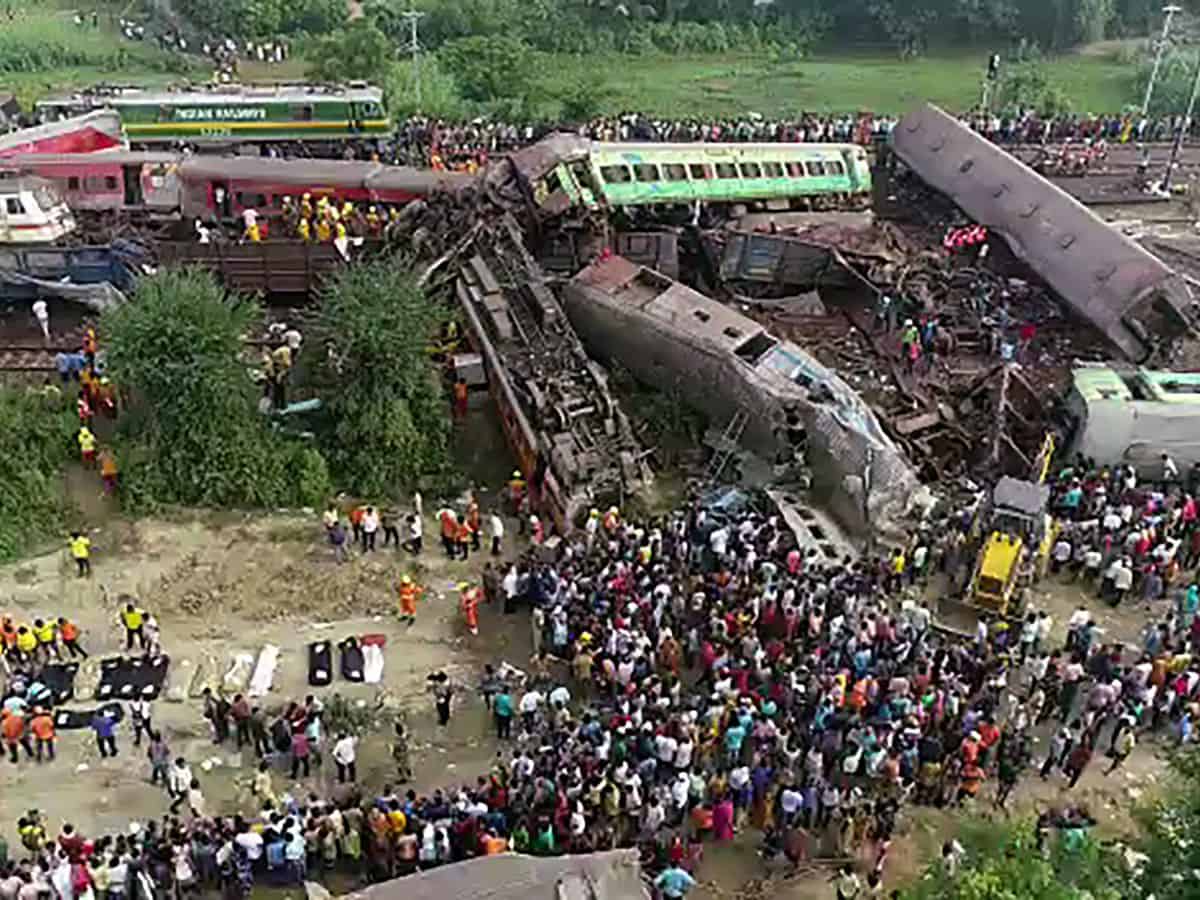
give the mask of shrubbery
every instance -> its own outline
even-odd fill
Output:
[[[272,431],[257,409],[258,391],[250,377],[242,343],[260,313],[252,303],[227,298],[208,274],[193,270],[162,272],[141,281],[131,302],[105,313],[102,323],[111,377],[121,387],[126,404],[118,426],[118,456],[122,463],[122,498],[133,511],[147,511],[163,504],[247,507],[316,506],[330,493],[328,472],[320,453],[308,445]]]
[[[42,396],[9,389],[0,389],[0,562],[9,561],[33,549],[48,536],[64,532],[66,508],[63,493],[62,467],[75,455],[76,418],[65,400],[52,403]]]
[[[445,313],[417,284],[416,277],[403,260],[386,258],[342,269],[323,291],[319,312],[309,326],[308,341],[320,349],[309,382],[323,403],[319,443],[339,486],[359,496],[391,497],[418,482],[444,479],[452,471],[447,454],[449,430],[448,406],[427,353],[428,344]]]

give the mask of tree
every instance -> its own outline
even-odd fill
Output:
[[[456,39],[443,46],[438,57],[458,83],[463,94],[467,99],[486,102],[509,98],[522,98],[535,79],[536,57],[531,48],[519,39],[504,35],[482,35]]]
[[[359,19],[317,41],[308,55],[309,63],[308,76],[321,81],[342,82],[355,79],[385,81],[394,63],[396,48],[386,35],[369,19]]]
[[[259,313],[251,303],[226,297],[210,275],[198,270],[167,270],[141,280],[131,301],[104,313],[100,330],[106,337],[108,371],[125,398],[118,426],[118,457],[122,463],[122,498],[137,510],[164,504],[249,507],[317,505],[328,496],[330,486],[324,460],[311,448],[272,432],[257,408],[258,393],[248,374],[243,341]]]
[[[342,269],[322,291],[320,307],[309,329],[309,342],[321,352],[308,380],[323,403],[323,416],[319,432],[321,444],[340,485],[358,495],[389,497],[424,478],[445,476],[450,470],[447,455],[449,428],[448,408],[426,349],[445,313],[417,284],[415,274],[404,259],[386,258]]]
[[[1064,841],[1052,834],[1045,853],[1038,851],[1031,821],[1016,824],[976,820],[963,823],[954,835],[967,851],[964,862],[952,878],[939,860],[928,866],[921,878],[900,893],[901,900],[1120,900],[1127,877],[1117,857],[1086,837],[1079,843]]]
[[[1195,840],[1200,831],[1200,751],[1194,745],[1185,750],[1175,752],[1170,759],[1170,778],[1153,803],[1144,810],[1141,818],[1146,837],[1141,848],[1146,854],[1135,896],[1154,897],[1158,900],[1188,900],[1196,896],[1196,872],[1200,867],[1200,844]]]

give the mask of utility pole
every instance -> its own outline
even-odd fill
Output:
[[[418,29],[419,21],[425,17],[426,13],[412,9],[400,14],[409,27],[410,38],[407,46],[402,49],[412,55],[412,63],[416,109],[420,111],[421,101],[420,56],[422,48],[419,40]]]
[[[1161,191],[1165,194],[1169,194],[1170,181],[1185,135],[1191,124],[1198,93],[1200,93],[1200,53],[1198,53],[1196,70],[1189,98],[1186,114],[1176,133],[1170,157],[1161,184]]]
[[[1164,21],[1162,33],[1157,44],[1154,63],[1141,108],[1141,114],[1144,118],[1147,115],[1153,92],[1165,52],[1167,48],[1170,29],[1174,15],[1183,10],[1180,6],[1174,5],[1163,6]]]

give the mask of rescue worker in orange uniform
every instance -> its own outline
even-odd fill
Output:
[[[455,382],[453,386],[453,403],[452,407],[453,417],[457,420],[461,420],[465,419],[468,409],[468,387],[464,379],[460,377]]]
[[[611,534],[615,532],[620,523],[620,517],[617,507],[610,507],[603,520],[603,524],[605,531]]]
[[[467,560],[469,556],[470,546],[478,539],[473,539],[473,530],[470,524],[465,517],[460,517],[457,521],[455,539],[457,549],[463,561]]]
[[[477,586],[470,586],[464,582],[459,585],[461,593],[461,606],[467,628],[472,635],[478,635],[478,609],[483,593],[481,588]]]
[[[29,758],[34,757],[34,751],[27,732],[25,718],[20,712],[13,710],[6,710],[0,723],[0,731],[12,763],[19,762],[18,746],[24,748]]]
[[[448,557],[453,560],[456,556],[458,522],[456,514],[448,508],[444,508],[438,512],[442,543]]]
[[[39,763],[47,756],[52,762],[55,758],[55,748],[56,734],[53,719],[43,707],[36,707],[28,727],[36,742],[36,758]]]
[[[422,588],[413,582],[409,575],[405,574],[401,577],[399,589],[400,617],[410,625],[415,623],[416,604],[423,592]]]

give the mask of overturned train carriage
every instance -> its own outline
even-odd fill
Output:
[[[927,104],[904,117],[892,132],[891,140],[896,156],[925,182],[946,195],[975,221],[1002,235],[1014,253],[1048,283],[1078,316],[1094,325],[1131,361],[1140,362],[1197,328],[1196,311],[1185,282],[1163,262],[1107,224],[1070,195],[936,106]]]
[[[594,354],[620,363],[646,383],[663,389],[678,390],[689,403],[720,421],[745,413],[747,425],[741,440],[748,448],[771,460],[787,451],[795,420],[804,425],[817,493],[844,526],[861,533],[869,527],[885,534],[897,532],[910,500],[919,490],[916,474],[865,403],[842,379],[794,344],[774,338],[753,320],[683,285],[617,256],[594,262],[563,287],[563,305],[572,324]]]
[[[539,509],[551,517],[561,533],[571,530],[592,507],[618,505],[645,489],[651,480],[644,453],[609,388],[603,370],[588,358],[535,262],[525,253],[516,224],[507,218],[498,230],[474,243],[474,252],[459,268],[454,290],[464,314],[468,336],[482,356],[491,394],[499,410],[506,438],[533,490]]]

